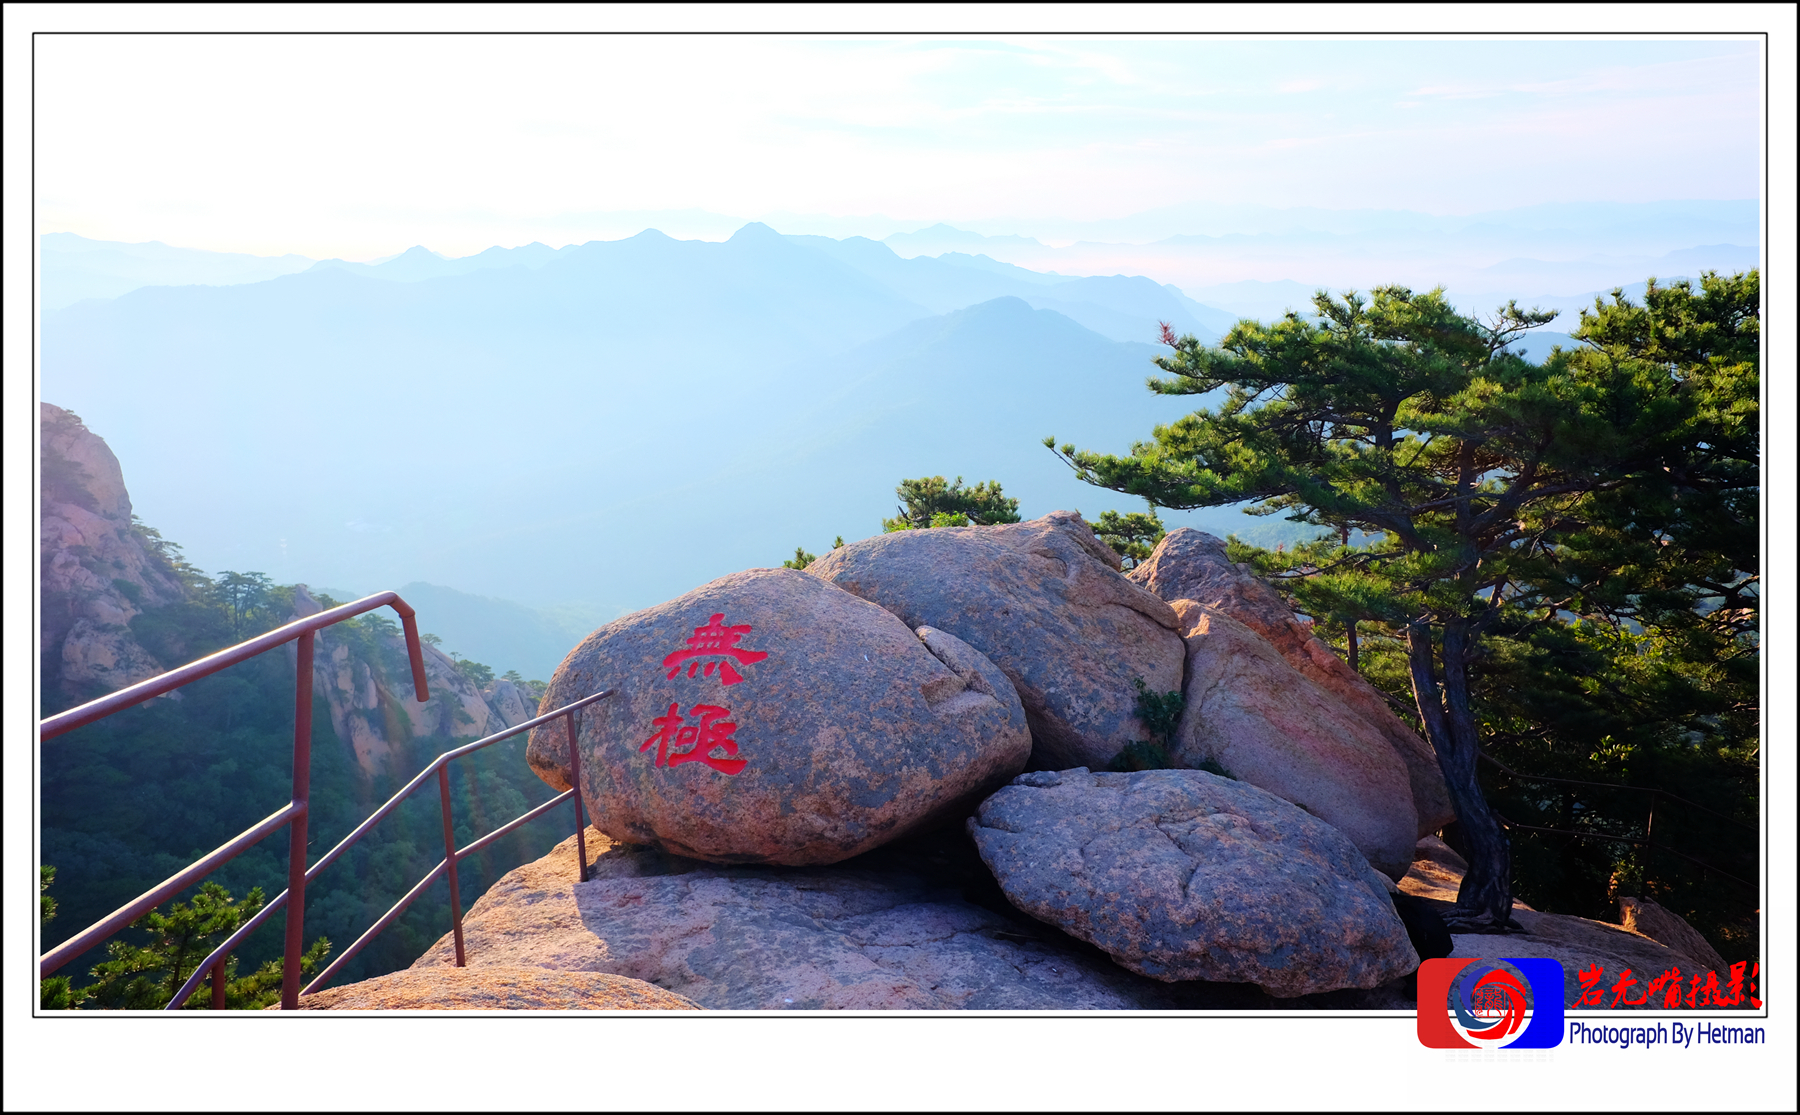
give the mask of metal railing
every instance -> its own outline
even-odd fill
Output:
[[[144,914],[203,879],[224,864],[285,826],[290,832],[288,886],[202,961],[165,1009],[178,1010],[210,975],[213,1009],[225,1006],[225,971],[228,954],[278,910],[286,907],[281,1009],[296,1009],[300,995],[316,992],[441,875],[448,875],[457,967],[466,964],[456,863],[565,801],[575,801],[579,878],[586,882],[585,821],[580,786],[574,715],[581,708],[612,696],[614,690],[604,690],[480,740],[444,752],[311,867],[306,862],[312,721],[314,639],[319,630],[384,606],[391,606],[401,619],[417,701],[425,704],[429,695],[414,610],[390,590],[306,617],[148,680],[40,721],[40,743],[171,691],[284,644],[297,640],[292,790],[290,802],[222,846],[40,956],[40,980],[130,925]],[[305,886],[434,774],[438,776],[446,858],[302,990],[300,985],[304,932]],[[461,849],[455,848],[449,788],[449,761],[564,717],[570,752],[571,788]]]

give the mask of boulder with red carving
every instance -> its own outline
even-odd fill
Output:
[[[547,711],[607,688],[617,695],[580,711],[577,743],[583,796],[594,825],[615,839],[719,863],[827,864],[841,860],[938,821],[959,819],[1026,764],[1031,740],[1019,698],[1001,670],[957,637],[924,626],[913,630],[886,610],[797,570],[761,569],[732,574],[661,605],[622,618],[594,632],[557,668],[540,708]],[[538,776],[559,789],[570,786],[567,735],[560,719],[533,730],[526,757]]]

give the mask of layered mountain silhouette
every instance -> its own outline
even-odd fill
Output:
[[[422,581],[537,605],[575,599],[643,607],[722,574],[877,532],[900,478],[936,474],[1000,480],[1031,516],[1057,508],[1141,510],[1141,502],[1081,485],[1040,443],[1046,435],[1119,452],[1194,404],[1145,391],[1157,318],[1204,330],[1189,304],[1147,278],[1045,283],[936,260],[902,260],[875,243],[826,249],[752,223],[723,243],[673,240],[655,232],[567,249],[483,254],[519,263],[425,276],[454,262],[416,251],[374,267],[327,264],[265,282],[228,286],[149,287],[43,315],[43,395],[79,413],[132,466],[141,513],[206,568],[252,569],[315,583],[383,586]],[[1082,324],[1075,315],[1109,319],[1121,342]],[[1046,297],[1068,312],[1034,308],[1025,298]],[[1227,528],[1266,523],[1227,512]],[[980,301],[940,313],[963,296]]]

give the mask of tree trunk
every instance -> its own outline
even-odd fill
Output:
[[[1466,844],[1469,867],[1459,891],[1451,928],[1505,927],[1510,921],[1512,905],[1510,843],[1484,799],[1477,776],[1478,738],[1470,706],[1465,664],[1468,636],[1466,623],[1457,619],[1446,625],[1444,636],[1444,684],[1440,693],[1430,628],[1421,622],[1408,628],[1409,668],[1419,712],[1435,752]]]

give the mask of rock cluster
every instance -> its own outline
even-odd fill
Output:
[[[611,843],[590,883],[552,882],[521,868],[481,900],[465,925],[476,961],[620,974],[677,990],[707,1007],[1128,1008],[1235,992],[1241,997],[1382,994],[1418,966],[1412,935],[1441,951],[1428,910],[1397,913],[1387,880],[1407,874],[1432,781],[1412,771],[1390,724],[1372,722],[1364,692],[1325,666],[1298,667],[1284,652],[1328,655],[1268,590],[1234,569],[1215,577],[1212,540],[1179,531],[1133,579],[1076,513],[1058,512],[1033,522],[897,532],[838,548],[803,571],[770,568],[733,574],[596,630],[558,668],[539,707],[545,712],[606,688],[615,694],[580,713],[575,752],[587,814]],[[1101,770],[1149,730],[1139,715],[1142,693],[1185,695],[1169,769],[1120,774]],[[538,777],[560,790],[575,782],[564,725],[535,729],[526,756]],[[949,884],[941,868],[894,852],[923,840],[960,841],[961,883]],[[444,964],[442,947],[419,963]]]

